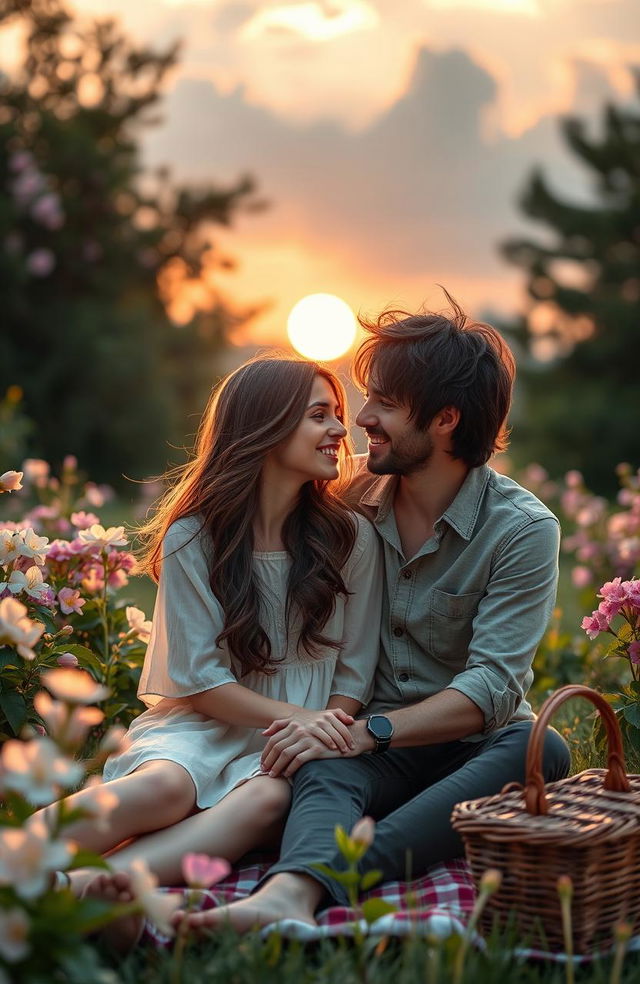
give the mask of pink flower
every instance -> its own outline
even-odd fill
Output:
[[[640,664],[640,641],[632,641],[629,645],[629,656],[631,663],[636,664]]]
[[[624,582],[628,600],[635,608],[640,608],[640,580],[635,578],[628,581]]]
[[[573,568],[571,575],[572,582],[575,588],[580,589],[584,588],[590,584],[592,580],[592,573],[587,567],[579,565]]]
[[[608,622],[602,613],[597,610],[590,616],[585,616],[581,623],[581,627],[586,633],[591,640],[595,639],[600,633],[608,629]]]
[[[578,488],[582,486],[584,481],[582,475],[579,471],[575,470],[571,470],[565,474],[565,482],[568,488]]]
[[[598,596],[609,602],[614,602],[622,604],[626,601],[627,597],[626,589],[622,582],[621,577],[617,577],[612,581],[606,582],[601,588]]]
[[[80,530],[84,530],[94,525],[99,523],[99,517],[94,514],[83,511],[71,513],[71,522],[76,529]]]
[[[28,272],[37,277],[46,277],[52,272],[56,264],[56,259],[54,253],[49,249],[43,247],[35,250],[27,256],[25,264]]]
[[[64,223],[64,215],[58,195],[52,192],[47,192],[36,199],[31,208],[31,214],[34,220],[51,230],[58,230]]]
[[[607,622],[606,628],[612,619],[619,613],[622,608],[622,602],[608,601],[602,601],[598,607],[598,611]]]
[[[86,604],[86,600],[81,598],[80,591],[67,587],[63,587],[58,593],[58,600],[62,614],[69,614],[73,612],[80,614],[82,613],[82,607]]]
[[[188,887],[206,889],[217,883],[227,876],[231,869],[229,864],[224,858],[213,858],[201,853],[187,853],[182,859],[182,871]]]

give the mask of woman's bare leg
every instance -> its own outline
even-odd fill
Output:
[[[167,760],[156,760],[144,764],[127,776],[110,781],[108,786],[118,798],[117,804],[99,826],[93,818],[80,820],[64,828],[64,834],[84,849],[103,854],[129,839],[175,824],[190,814],[195,806],[196,793],[192,779],[182,766]],[[87,788],[71,795],[64,801],[69,808],[85,808],[99,813],[99,789]],[[44,809],[39,813],[51,827],[55,822],[57,808],[55,804]]]
[[[162,885],[184,884],[181,866],[185,853],[195,852],[222,857],[233,863],[250,850],[266,845],[272,840],[288,810],[291,795],[288,781],[260,775],[234,789],[215,806],[193,815],[174,825],[139,839],[109,855],[108,862],[114,870],[126,870],[133,858],[143,858]]]

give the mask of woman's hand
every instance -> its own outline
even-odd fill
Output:
[[[278,775],[289,775],[286,768],[292,760],[304,752],[321,751],[323,746],[332,756],[351,753],[355,745],[349,730],[354,721],[354,717],[340,708],[330,710],[315,710],[299,709],[289,717],[275,720],[263,733],[269,739],[262,754],[261,763],[263,771]],[[321,757],[317,754],[309,754],[308,758]],[[295,767],[307,760],[305,756]]]

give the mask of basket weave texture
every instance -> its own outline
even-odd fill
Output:
[[[461,835],[476,887],[487,869],[496,868],[503,874],[500,889],[490,898],[481,918],[481,929],[488,933],[496,923],[502,928],[513,925],[522,941],[548,950],[565,949],[557,878],[568,874],[573,882],[572,919],[574,953],[585,953],[611,944],[615,925],[624,920],[637,929],[640,924],[640,775],[626,775],[620,732],[613,710],[601,695],[585,686],[570,685],[557,691],[545,702],[531,732],[528,749],[525,786],[508,785],[500,794],[455,805],[451,824]],[[541,768],[543,742],[548,723],[555,710],[568,699],[581,696],[597,705],[608,735],[608,768],[589,770],[545,786]]]

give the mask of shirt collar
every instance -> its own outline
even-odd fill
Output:
[[[482,501],[490,475],[490,468],[486,464],[479,467],[470,469],[458,493],[441,518],[447,521],[450,526],[456,530],[463,539],[470,540],[476,524]]]
[[[490,469],[486,464],[469,471],[457,495],[438,521],[445,520],[463,539],[470,540],[477,521],[483,497],[490,475]],[[381,475],[374,480],[359,500],[367,515],[373,510],[371,517],[374,522],[380,522],[387,517],[392,507],[395,491],[399,480],[397,476],[389,475]]]

